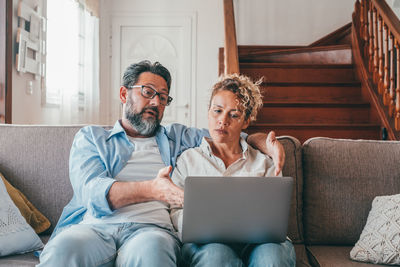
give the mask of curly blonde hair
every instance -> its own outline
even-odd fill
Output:
[[[250,121],[255,121],[257,116],[258,111],[263,105],[262,97],[259,86],[262,82],[262,78],[256,82],[254,82],[248,77],[243,75],[233,74],[226,75],[220,76],[219,81],[213,86],[211,94],[209,106],[211,106],[211,102],[214,96],[219,92],[224,90],[229,91],[233,93],[238,97],[240,104],[243,109],[245,116],[245,120],[250,119]]]

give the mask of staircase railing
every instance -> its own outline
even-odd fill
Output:
[[[233,0],[223,0],[224,6],[224,27],[225,31],[224,52],[224,73],[226,74],[239,73],[239,68],[238,51],[236,37],[235,23],[234,14]]]
[[[394,126],[396,136],[400,130],[400,21],[384,0],[357,0],[355,6],[355,11],[353,17],[354,28],[359,50],[362,56],[365,68],[368,73],[369,78],[373,85],[376,97],[382,105],[383,109],[379,117],[386,116],[387,127]],[[393,135],[391,139],[396,139]]]

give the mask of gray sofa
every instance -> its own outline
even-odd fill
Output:
[[[332,139],[326,138],[315,138],[308,140],[302,145],[293,137],[283,136],[278,138],[286,150],[286,162],[282,175],[295,177],[295,182],[288,233],[295,246],[297,257],[297,266],[375,266],[349,260],[349,253],[353,245],[357,241],[364,226],[374,197],[378,195],[396,194],[400,192],[400,142]],[[64,207],[73,195],[68,176],[68,163],[70,147],[75,134],[82,126],[34,126],[0,125],[0,170],[11,183],[25,194],[30,201],[51,221],[52,227],[40,237],[46,242]],[[32,266],[39,261],[31,254],[9,256],[0,258],[0,266]]]

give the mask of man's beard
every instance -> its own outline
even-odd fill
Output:
[[[145,107],[141,112],[137,113],[134,112],[132,108],[133,106],[131,101],[128,97],[128,101],[127,101],[125,114],[126,118],[130,123],[132,127],[136,130],[137,133],[143,136],[153,136],[158,129],[160,125],[160,120],[158,119],[159,113],[156,107]],[[143,116],[144,112],[149,109],[155,112],[155,118],[150,118],[144,119]]]

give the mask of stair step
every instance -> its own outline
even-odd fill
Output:
[[[272,130],[276,132],[277,136],[286,135],[293,136],[300,140],[301,143],[312,137],[328,137],[335,138],[358,139],[364,139],[377,140],[381,139],[381,130],[380,125],[372,124],[314,124],[268,124],[256,123],[250,126],[246,131],[248,134],[259,132],[268,132]]]
[[[291,45],[285,46],[277,46],[257,45],[238,45],[238,55],[239,57],[253,53],[261,52],[266,51],[275,51],[291,49],[304,48],[308,47],[306,46],[289,46]],[[219,49],[223,52],[224,50],[224,48],[223,47]]]
[[[356,100],[361,99],[361,90],[360,85],[357,81],[356,83],[332,84],[315,84],[303,83],[305,84],[287,83],[282,84],[276,83],[270,83],[272,84],[265,83],[260,87],[265,100],[270,101],[284,101],[291,102],[289,101],[308,102],[350,102]]]
[[[352,64],[307,64],[285,63],[240,63],[240,72],[255,79],[263,77],[266,83],[277,82],[292,82],[339,83],[356,82]]]
[[[266,102],[263,107],[259,112],[257,118],[257,123],[290,123],[294,124],[305,123],[326,123],[330,124],[333,123],[337,124],[358,123],[367,123],[370,119],[370,103],[298,103],[276,102]]]
[[[243,54],[239,56],[239,62],[247,63],[252,62],[267,62],[286,63],[293,62],[305,64],[352,64],[352,53],[350,45],[330,45],[332,46],[312,47],[288,48],[258,51],[253,51]]]

